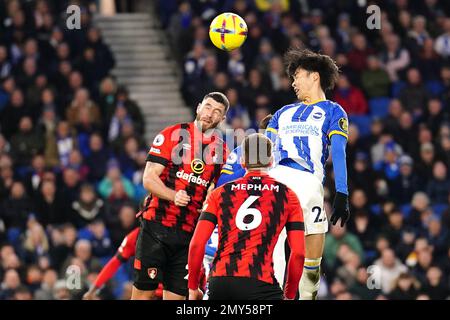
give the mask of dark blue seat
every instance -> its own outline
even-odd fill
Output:
[[[373,98],[369,100],[369,106],[370,112],[373,117],[377,117],[382,118],[386,117],[388,113],[390,98],[386,97],[380,97],[376,98]]]
[[[391,88],[391,93],[394,98],[398,98],[399,97],[402,90],[406,85],[407,84],[401,81],[397,81],[397,82],[392,83]]]
[[[353,116],[349,116],[349,120],[350,124],[354,124],[358,127],[359,131],[361,137],[366,136],[370,134],[370,130],[371,120],[370,116],[362,115],[351,115]]]
[[[436,80],[430,80],[425,83],[425,85],[428,91],[434,96],[440,96],[440,94],[444,91],[444,87],[442,83],[440,81]]]
[[[410,204],[403,204],[405,205],[401,205],[400,208],[401,212],[402,212],[404,217],[407,218],[409,215],[411,211],[412,207]]]
[[[443,212],[450,206],[447,204],[436,204],[432,205],[432,207],[433,213],[439,216],[442,216]]]

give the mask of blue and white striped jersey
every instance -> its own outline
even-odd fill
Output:
[[[341,106],[334,102],[327,100],[322,100],[310,104],[302,103],[296,103],[284,106],[275,113],[270,122],[266,130],[266,135],[271,139],[274,144],[274,149],[275,165],[280,164],[285,165],[300,170],[309,172],[316,176],[320,181],[324,182],[324,166],[329,154],[329,148],[331,136],[338,133],[348,139],[348,118],[346,113]]]

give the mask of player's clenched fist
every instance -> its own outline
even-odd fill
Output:
[[[174,201],[175,205],[180,206],[186,206],[190,201],[190,196],[187,194],[185,190],[180,190],[175,193]]]

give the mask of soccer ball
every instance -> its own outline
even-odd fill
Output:
[[[209,34],[211,40],[214,45],[218,48],[222,50],[229,51],[233,50],[239,47],[243,44],[246,39],[248,30],[245,22],[243,18],[236,14],[226,12],[228,13],[223,13],[214,18],[210,25]]]

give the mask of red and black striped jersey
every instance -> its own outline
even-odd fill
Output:
[[[192,199],[186,207],[176,206],[173,201],[169,201],[153,196],[148,208],[142,216],[146,219],[156,221],[167,227],[174,227],[180,230],[192,233],[198,220],[199,212],[206,197],[207,191],[211,183],[217,183],[221,168],[227,157],[227,151],[225,143],[220,137],[218,132],[208,136],[204,134],[196,127],[195,122],[173,125],[165,129],[155,137],[153,144],[148,154],[147,161],[158,163],[165,166],[160,178],[167,187],[176,191],[185,190]]]
[[[303,215],[299,201],[295,193],[288,187],[262,172],[248,172],[244,177],[226,184],[214,190],[207,199],[200,219],[217,223],[219,237],[218,246],[211,271],[210,276],[223,276],[250,277],[273,284],[276,283],[273,268],[273,251],[281,231],[286,226],[287,231],[294,230],[304,230]]]

